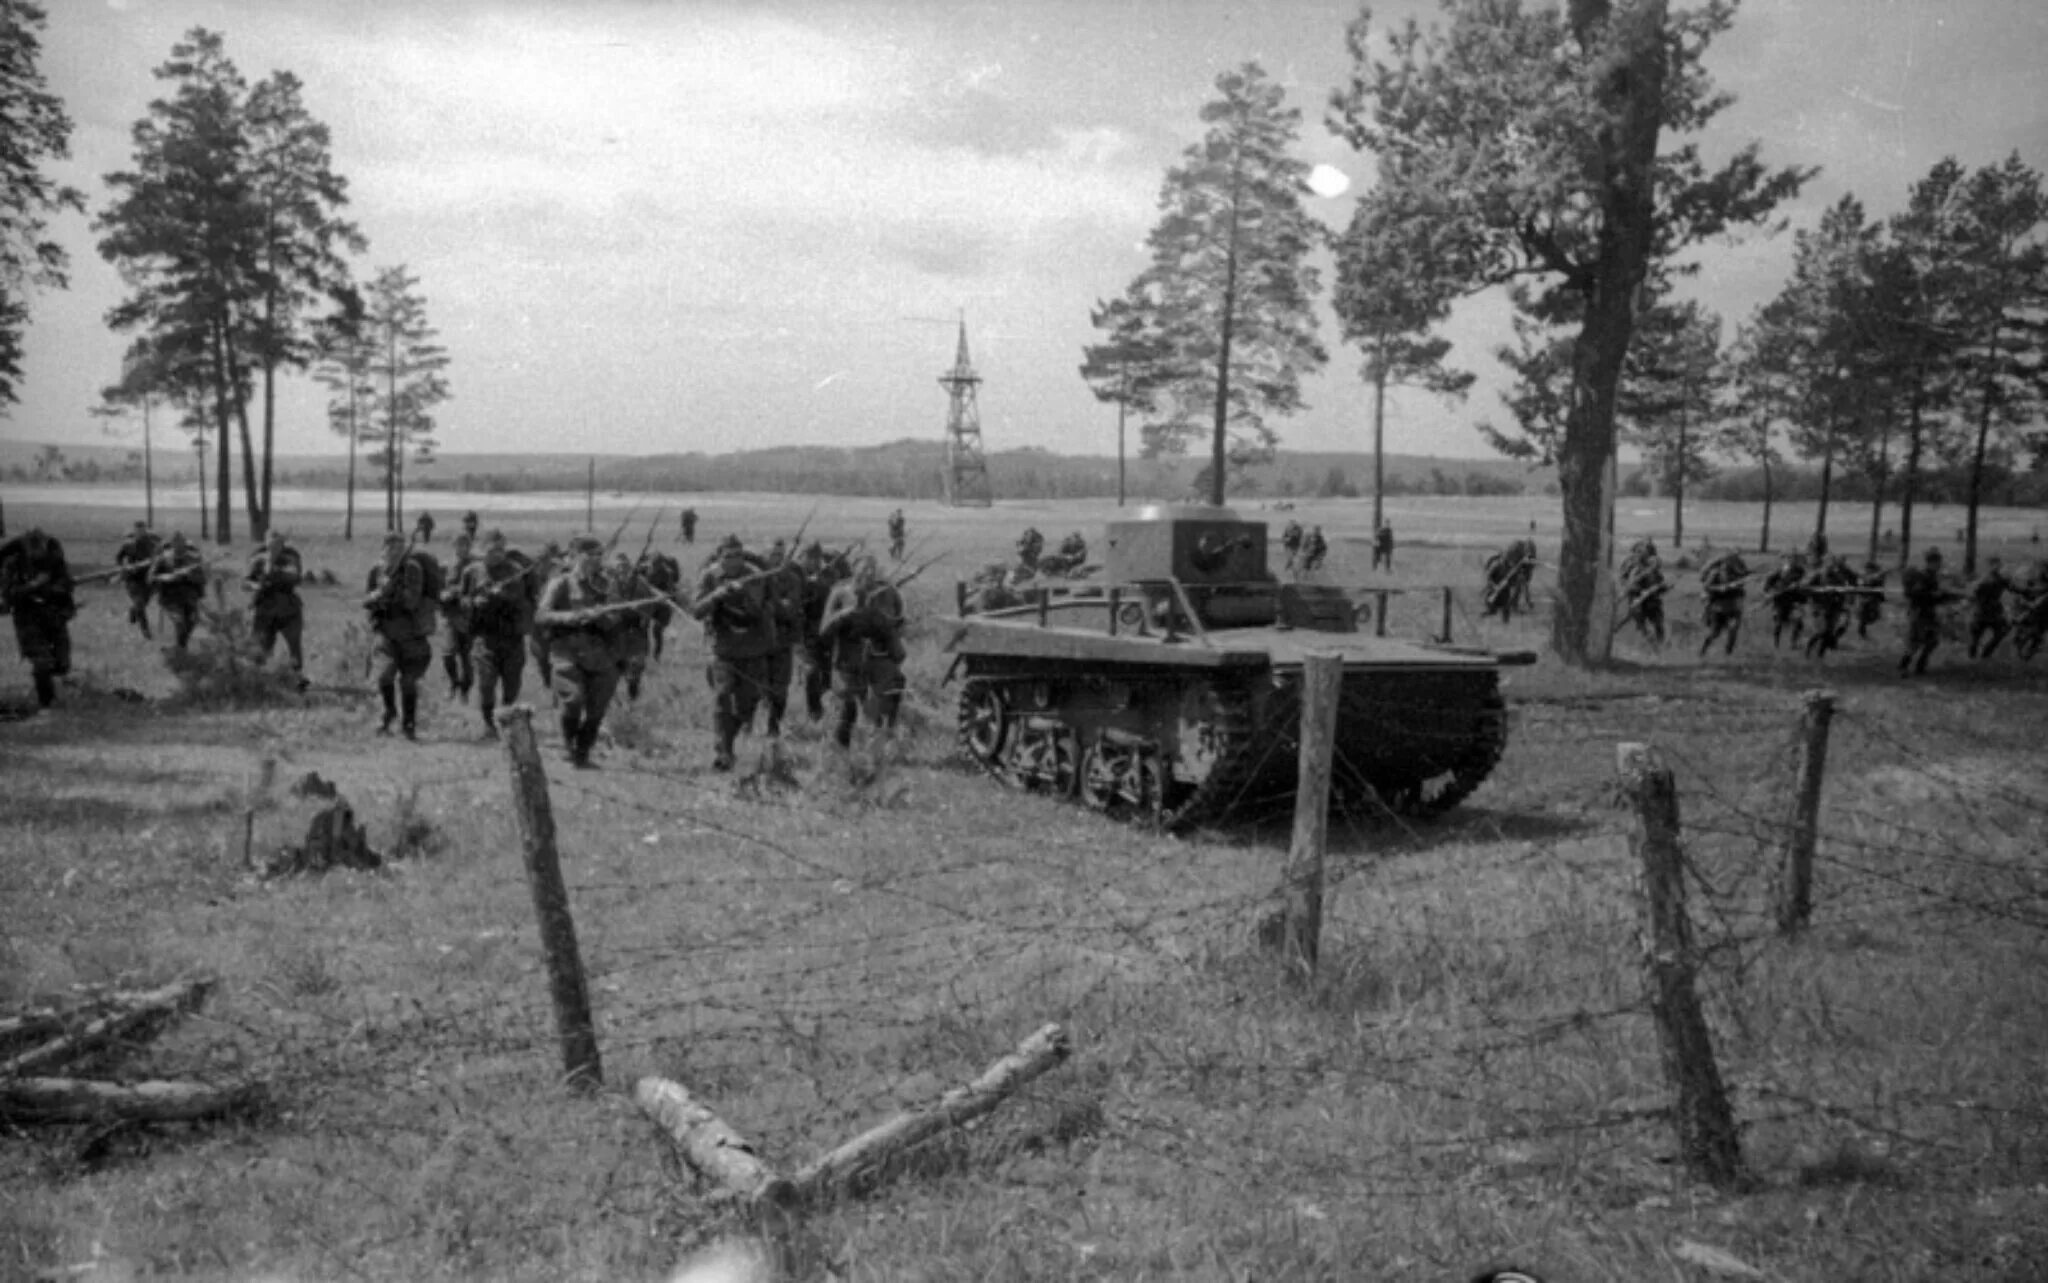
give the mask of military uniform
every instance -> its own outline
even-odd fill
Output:
[[[1285,566],[1289,571],[1294,569],[1301,553],[1305,533],[1298,522],[1290,520],[1283,529],[1280,540],[1281,546],[1286,553]]]
[[[369,614],[373,638],[374,679],[384,706],[378,733],[388,733],[394,720],[400,718],[402,732],[409,740],[416,737],[419,680],[432,664],[432,602],[428,599],[424,570],[408,555],[398,560],[394,568],[381,564],[370,571],[364,605]]]
[[[1930,549],[1924,568],[1908,568],[1902,573],[1901,592],[1908,614],[1908,647],[1898,666],[1900,675],[1924,674],[1941,634],[1940,607],[1958,599],[1958,595],[1943,588],[1940,579],[1941,562],[1938,554]]]
[[[199,608],[204,599],[206,584],[206,568],[198,550],[175,534],[158,554],[151,573],[163,611],[172,620],[174,648],[185,650],[198,621]]]
[[[456,539],[456,554],[448,570],[447,584],[440,599],[442,668],[449,684],[450,695],[465,703],[475,681],[473,657],[474,639],[474,622],[461,586],[464,573],[478,561],[470,551],[472,544],[470,536],[465,532]]]
[[[1302,569],[1312,572],[1320,569],[1328,551],[1328,545],[1319,526],[1313,526],[1304,537],[1302,543]]]
[[[1819,658],[1837,647],[1848,626],[1851,590],[1856,586],[1856,575],[1840,557],[1833,557],[1818,568],[1806,588],[1813,625],[1805,650],[1808,658]]]
[[[698,515],[694,508],[686,507],[680,515],[680,524],[682,539],[685,544],[693,544],[695,532],[698,522]]]
[[[1997,558],[1990,558],[1985,573],[1970,585],[1971,613],[1970,617],[1968,654],[1974,658],[1990,658],[2011,628],[2004,606],[2004,596],[2012,587]]]
[[[734,739],[740,730],[750,725],[755,711],[771,680],[771,656],[778,644],[769,584],[743,559],[723,555],[700,576],[691,614],[703,623],[713,656],[706,675],[715,697],[714,728],[716,740],[713,769],[730,770],[734,761]],[[736,539],[721,546],[721,554],[738,550]]]
[[[519,698],[526,656],[525,637],[532,626],[535,604],[528,578],[530,563],[506,553],[493,567],[488,553],[464,566],[457,581],[457,590],[470,623],[478,704],[487,737],[496,737],[495,711],[499,704],[512,704]]]
[[[769,656],[769,665],[764,698],[767,710],[767,734],[771,737],[780,735],[795,674],[797,649],[805,636],[805,581],[801,570],[788,560],[776,561],[772,552],[765,576],[776,640]]]
[[[1620,586],[1624,604],[1623,623],[1633,621],[1642,635],[1656,645],[1662,645],[1666,635],[1663,596],[1670,586],[1663,573],[1662,566],[1653,545],[1638,545],[1638,548],[1622,566]]]
[[[894,729],[904,684],[901,665],[906,655],[902,642],[903,604],[897,589],[873,576],[871,567],[832,588],[821,624],[821,634],[833,650],[834,689],[840,702],[834,742],[850,748],[852,732],[863,703],[868,704],[871,723],[885,729]]]
[[[801,639],[800,647],[804,661],[804,690],[806,713],[812,722],[822,720],[825,712],[824,698],[831,688],[832,648],[821,635],[820,628],[831,590],[848,572],[844,553],[827,558],[822,547],[814,543],[806,551],[798,566],[803,573]],[[994,569],[999,578],[1006,572],[999,564]]]
[[[56,679],[70,673],[71,645],[69,622],[75,615],[74,583],[60,541],[33,527],[17,537],[0,542],[0,607],[11,615],[19,652],[30,667],[39,707],[48,708],[55,702]]]
[[[1886,572],[1874,562],[1868,562],[1856,581],[1861,591],[1858,596],[1856,612],[1858,638],[1867,638],[1869,628],[1880,621],[1882,617]]]
[[[117,550],[116,560],[121,569],[121,580],[130,604],[127,621],[139,628],[146,639],[153,636],[148,620],[147,608],[155,595],[155,586],[150,578],[153,564],[162,547],[162,541],[142,523],[138,522],[133,531]]]
[[[2014,591],[2019,600],[2013,628],[2014,650],[2022,660],[2031,660],[2039,650],[2048,631],[2048,563],[2037,562],[2026,582],[2015,587]]]
[[[1704,597],[1703,613],[1706,632],[1699,653],[1703,658],[1716,638],[1725,634],[1724,655],[1732,654],[1738,640],[1745,607],[1748,567],[1738,552],[1729,552],[1710,561],[1701,570],[1700,579]]]
[[[571,550],[572,564],[549,581],[541,595],[535,617],[536,632],[545,635],[550,662],[550,681],[556,700],[565,749],[572,764],[587,768],[603,719],[621,678],[618,633],[632,626],[631,613],[604,610],[618,601],[601,567],[585,565],[589,557],[602,554],[602,544],[587,535]]]
[[[1384,569],[1391,571],[1393,567],[1394,535],[1390,524],[1383,521],[1375,532],[1373,544],[1372,562],[1373,570]]]
[[[906,534],[906,522],[902,509],[896,509],[890,515],[887,525],[890,555],[893,560],[900,561],[905,557]]]
[[[280,637],[284,640],[294,672],[304,674],[303,637],[304,611],[298,588],[303,576],[303,561],[298,551],[280,540],[274,548],[268,544],[252,558],[244,582],[254,595],[251,605],[252,630],[257,653],[266,663]]]
[[[1773,614],[1773,648],[1780,644],[1785,633],[1789,631],[1792,644],[1799,645],[1804,633],[1803,609],[1806,598],[1804,587],[1806,576],[1805,567],[1797,555],[1788,555],[1764,581],[1763,588]]]
[[[607,585],[615,602],[632,601],[646,603],[627,610],[618,611],[614,634],[614,644],[620,673],[630,699],[638,698],[652,648],[650,632],[652,612],[658,607],[646,600],[655,595],[652,587],[635,566],[621,553],[614,563]]]
[[[1030,527],[1018,538],[1016,546],[1018,564],[1034,572],[1044,548],[1044,536],[1034,527]]]

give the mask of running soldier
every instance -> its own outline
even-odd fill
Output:
[[[1483,605],[1482,620],[1498,615],[1504,623],[1511,619],[1515,598],[1513,573],[1518,563],[1518,544],[1511,544],[1508,548],[1490,553],[1484,563]]]
[[[1633,621],[1642,636],[1656,646],[1662,646],[1666,637],[1663,596],[1672,587],[1665,578],[1653,544],[1644,540],[1623,564],[1620,585],[1624,611],[1616,629]]]
[[[280,529],[269,530],[264,547],[253,556],[242,586],[253,594],[250,610],[254,643],[261,662],[267,663],[280,637],[284,641],[293,671],[299,675],[300,689],[305,689],[303,643],[304,611],[298,588],[303,576],[303,561],[298,551],[289,545]]]
[[[537,605],[535,632],[544,635],[551,662],[550,679],[555,696],[566,757],[576,769],[592,769],[591,756],[603,719],[620,679],[618,632],[629,626],[628,612],[609,610],[616,602],[604,572],[605,543],[594,535],[584,534],[570,541],[571,564],[548,582]]]
[[[1804,617],[1806,569],[1802,559],[1798,553],[1785,553],[1779,567],[1766,577],[1763,585],[1764,599],[1771,606],[1773,618],[1773,647],[1777,649],[1788,629],[1793,646],[1800,646],[1804,632]]]
[[[1729,551],[1708,562],[1699,572],[1704,599],[1704,621],[1707,632],[1699,651],[1700,657],[1704,658],[1716,638],[1725,635],[1724,655],[1731,655],[1737,643],[1745,610],[1746,580],[1750,572],[1739,552]]]
[[[480,520],[476,510],[468,510],[463,515],[461,522],[462,534],[468,537],[473,547],[477,538]]]
[[[1931,547],[1924,552],[1924,568],[1908,568],[1902,573],[1901,592],[1908,614],[1908,647],[1897,668],[1901,676],[1924,674],[1941,635],[1940,610],[1942,606],[1961,599],[1959,594],[1944,588],[1941,582],[1942,556],[1939,549]]]
[[[1812,620],[1812,631],[1805,644],[1805,654],[1809,659],[1820,658],[1838,647],[1849,626],[1850,599],[1856,586],[1857,576],[1840,555],[1834,555],[1818,566],[1805,588]]]
[[[430,666],[432,658],[432,603],[420,563],[412,558],[407,540],[394,531],[385,534],[382,562],[369,572],[363,604],[373,635],[374,680],[382,702],[382,716],[376,733],[387,736],[396,720],[406,740],[417,739],[418,682]]]
[[[529,564],[511,557],[503,533],[494,529],[485,536],[482,557],[471,561],[461,572],[456,584],[471,627],[475,659],[474,675],[485,740],[499,737],[494,713],[501,702],[510,705],[519,698],[525,662],[524,638],[533,624],[534,594],[527,578]]]
[[[56,700],[56,680],[70,673],[71,641],[68,622],[76,615],[73,580],[60,541],[33,526],[20,535],[0,543],[0,612],[11,614],[19,653],[29,665],[39,709],[49,709]]]
[[[834,587],[819,628],[821,635],[832,648],[834,684],[839,706],[833,739],[840,748],[850,748],[853,729],[864,703],[868,706],[870,723],[887,733],[895,727],[904,683],[901,665],[906,655],[901,637],[905,611],[899,591],[880,577],[872,557],[862,557],[854,564],[852,577]]]
[[[472,535],[467,530],[454,536],[453,555],[440,599],[442,628],[440,638],[442,667],[448,682],[449,695],[457,702],[466,703],[475,680],[472,653],[474,642],[474,623],[462,586],[462,580],[467,569],[474,564]]]
[[[699,516],[693,507],[685,507],[680,514],[680,526],[682,539],[685,544],[693,544]]]
[[[1868,629],[1882,619],[1887,573],[1873,560],[1868,560],[1857,580],[1859,591],[1856,611],[1858,639],[1868,639]]]
[[[763,693],[767,712],[766,734],[770,739],[780,737],[795,673],[797,649],[805,634],[805,580],[802,572],[789,558],[785,540],[776,539],[761,567],[770,602],[775,641],[769,653],[767,683]]]
[[[1969,622],[1968,655],[1973,658],[1989,659],[2011,628],[2004,606],[2004,595],[2013,588],[2003,571],[2001,559],[1995,556],[1988,559],[1985,572],[1970,585],[1971,612]]]
[[[1328,553],[1328,545],[1319,525],[1313,525],[1303,538],[1301,548],[1301,564],[1304,572],[1313,572],[1320,569]]]
[[[436,526],[436,522],[431,513],[423,510],[416,519],[415,533],[421,543],[430,543]]]
[[[613,601],[620,604],[611,617],[618,668],[629,699],[637,702],[653,645],[651,634],[652,612],[657,608],[656,593],[626,552],[620,551],[614,554],[607,582]],[[623,603],[637,603],[629,608]]]
[[[146,640],[153,636],[147,617],[147,609],[155,594],[155,587],[151,580],[153,564],[162,547],[161,540],[141,521],[136,521],[132,531],[117,550],[116,561],[121,571],[121,579],[130,604],[127,621],[139,628]]]
[[[162,608],[173,624],[174,649],[185,651],[198,622],[199,608],[204,598],[206,583],[206,567],[198,550],[189,544],[181,531],[174,531],[153,565],[151,579],[157,590]]]
[[[770,677],[770,656],[777,643],[769,585],[748,559],[740,538],[728,534],[718,547],[718,560],[701,575],[690,611],[703,625],[714,656],[706,674],[715,697],[713,770],[726,771],[734,766],[734,741],[739,731],[749,726]]]
[[[1393,568],[1393,558],[1395,543],[1394,533],[1389,522],[1383,519],[1375,531],[1372,552],[1372,566],[1374,570],[1384,569],[1391,572]]]
[[[904,559],[906,551],[906,519],[900,508],[893,511],[888,518],[887,529],[889,540],[889,554],[892,560],[900,562]]]
[[[1284,566],[1289,572],[1295,569],[1300,556],[1305,536],[1303,529],[1298,522],[1290,519],[1282,530],[1280,544],[1286,555]]]

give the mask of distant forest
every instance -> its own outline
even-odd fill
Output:
[[[546,455],[454,455],[408,463],[407,492],[516,493],[582,491],[591,478],[606,493],[743,492],[821,494],[927,501],[943,499],[942,454],[936,443],[908,440],[866,448],[797,447],[714,455],[695,453],[641,457]],[[1388,495],[1556,495],[1555,472],[1515,460],[1389,455],[1384,489]],[[1117,495],[1117,460],[1099,456],[1064,456],[1036,448],[990,453],[986,463],[995,498],[1020,501],[1113,498]],[[1370,454],[1281,452],[1273,462],[1232,474],[1232,495],[1247,499],[1370,497],[1374,470]],[[0,443],[0,481],[140,484],[144,478],[141,452],[97,445],[73,447]],[[1178,500],[1200,495],[1202,472],[1196,460],[1180,457],[1128,461],[1125,492],[1134,499]],[[1985,501],[2004,506],[2048,507],[2048,469],[1992,469],[1987,478]],[[1761,468],[1740,466],[1689,484],[1689,499],[1762,502],[1767,480]],[[276,483],[287,487],[340,490],[348,480],[343,459],[282,457]],[[1778,502],[1815,501],[1822,485],[1818,469],[1778,465],[1768,477],[1771,498]],[[1925,503],[1962,503],[1967,497],[1967,469],[1960,466],[1922,470],[1918,498]],[[1620,489],[1625,497],[1657,494],[1658,470],[1641,463],[1624,465]],[[181,452],[174,462],[159,453],[153,467],[158,484],[194,485],[194,463]],[[1834,498],[1868,503],[1872,484],[1865,474],[1835,476]],[[373,497],[381,491],[381,480],[358,473],[358,488]]]

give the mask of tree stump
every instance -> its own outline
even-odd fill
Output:
[[[305,839],[297,848],[286,847],[271,859],[263,874],[268,877],[324,873],[338,867],[372,871],[383,866],[383,858],[369,846],[366,828],[357,821],[352,808],[345,800],[337,798],[313,814],[309,822]]]

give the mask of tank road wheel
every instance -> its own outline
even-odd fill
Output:
[[[993,682],[969,681],[963,689],[958,710],[959,739],[966,753],[987,769],[996,769],[1001,760],[1008,733],[1005,701],[1000,690]]]
[[[1141,743],[1118,743],[1107,734],[1087,751],[1082,764],[1079,789],[1082,800],[1095,809],[1125,814],[1156,811],[1161,803],[1163,773],[1156,751]]]
[[[1007,781],[1032,791],[1045,792],[1064,799],[1074,795],[1080,776],[1080,756],[1073,730],[1055,718],[1035,716],[1026,719],[1011,738],[1008,759]]]

